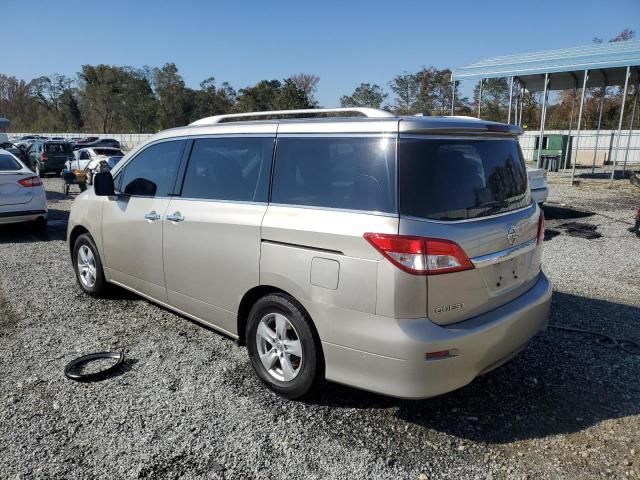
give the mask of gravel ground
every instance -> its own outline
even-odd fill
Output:
[[[104,301],[83,295],[75,283],[64,240],[65,220],[72,199],[62,196],[60,179],[46,179],[52,221],[48,234],[39,236],[17,226],[0,231],[0,478],[383,478],[640,478],[640,357],[596,344],[593,337],[551,329],[540,335],[514,360],[455,392],[425,401],[401,401],[329,383],[319,397],[306,402],[288,402],[265,390],[253,374],[244,348],[212,331],[120,290]],[[632,208],[640,207],[640,191],[621,181],[609,189],[606,182],[586,180],[573,189],[564,177],[552,175],[545,248],[545,269],[555,284],[551,322],[640,340],[640,240],[627,231],[633,218]],[[67,380],[62,373],[66,362],[84,353],[110,349],[126,350],[128,361],[119,374],[99,383],[83,384]],[[592,240],[570,237],[558,225],[569,220],[594,224],[603,237]]]

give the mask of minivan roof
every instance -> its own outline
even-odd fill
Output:
[[[252,134],[256,135],[295,134],[386,134],[390,135],[407,134],[421,134],[489,136],[518,136],[524,131],[518,126],[460,116],[398,116],[386,111],[371,109],[313,109],[312,113],[321,115],[351,113],[365,111],[370,115],[372,110],[378,116],[340,116],[308,117],[310,110],[293,110],[281,112],[255,112],[244,114],[207,117],[186,126],[173,128],[159,132],[137,146],[129,154],[134,154],[146,145],[159,140],[199,135],[229,135]],[[282,115],[286,118],[269,118]],[[302,115],[308,115],[303,118],[297,118]]]

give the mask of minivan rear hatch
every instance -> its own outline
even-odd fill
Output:
[[[449,136],[445,137],[405,135],[401,137],[398,147],[400,234],[452,241],[459,245],[470,260],[471,268],[439,274],[427,274],[427,313],[432,322],[444,325],[468,319],[494,309],[514,299],[533,286],[541,269],[541,251],[538,244],[539,210],[531,200],[524,160],[516,138],[512,136]]]

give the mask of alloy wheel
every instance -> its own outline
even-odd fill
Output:
[[[275,379],[282,382],[288,382],[296,378],[302,368],[303,358],[302,344],[293,324],[281,313],[269,313],[260,320],[256,333],[256,339],[259,357],[266,371]]]
[[[97,276],[95,256],[90,248],[86,245],[81,245],[78,251],[77,260],[77,267],[81,283],[87,288],[92,289],[95,285]]]

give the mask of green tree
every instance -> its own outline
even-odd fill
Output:
[[[383,102],[389,96],[382,89],[381,87],[375,84],[372,85],[368,83],[361,83],[354,91],[351,95],[347,96],[347,95],[341,97],[340,101],[341,107],[363,107],[380,108]]]
[[[481,115],[482,119],[506,122],[509,98],[510,87],[506,78],[492,78],[484,80],[484,85],[482,89],[482,98]],[[480,82],[474,87],[474,106],[477,111],[477,104],[478,106],[480,87]]]
[[[394,111],[401,115],[405,115],[417,113],[418,101],[420,94],[420,83],[417,75],[405,72],[405,73],[395,76],[389,84],[389,86],[395,95],[394,104]]]
[[[158,115],[157,122],[160,129],[171,128],[184,125],[189,122],[194,104],[194,98],[193,91],[187,89],[184,80],[178,72],[178,69],[174,63],[167,63],[161,68],[155,68],[153,72],[155,91],[159,102],[158,107]]]
[[[214,77],[210,77],[200,83],[200,90],[195,92],[195,103],[191,119],[192,121],[209,116],[230,113],[233,108],[237,94],[233,88],[226,82],[225,82],[218,88]]]
[[[101,64],[96,66],[90,65],[83,65],[79,74],[80,84],[80,103],[87,125],[91,128],[104,133],[109,133],[113,131],[114,123],[121,108],[122,81],[122,71],[120,67]]]
[[[121,101],[119,113],[122,118],[122,123],[130,130],[140,133],[150,132],[154,130],[158,106],[158,102],[154,95],[152,88],[148,69],[137,69],[130,67],[125,67],[122,69],[121,86]]]
[[[289,78],[301,92],[302,91],[306,97],[308,103],[315,107],[319,104],[315,98],[315,95],[320,78],[319,75],[313,74],[301,73],[293,75]]]

